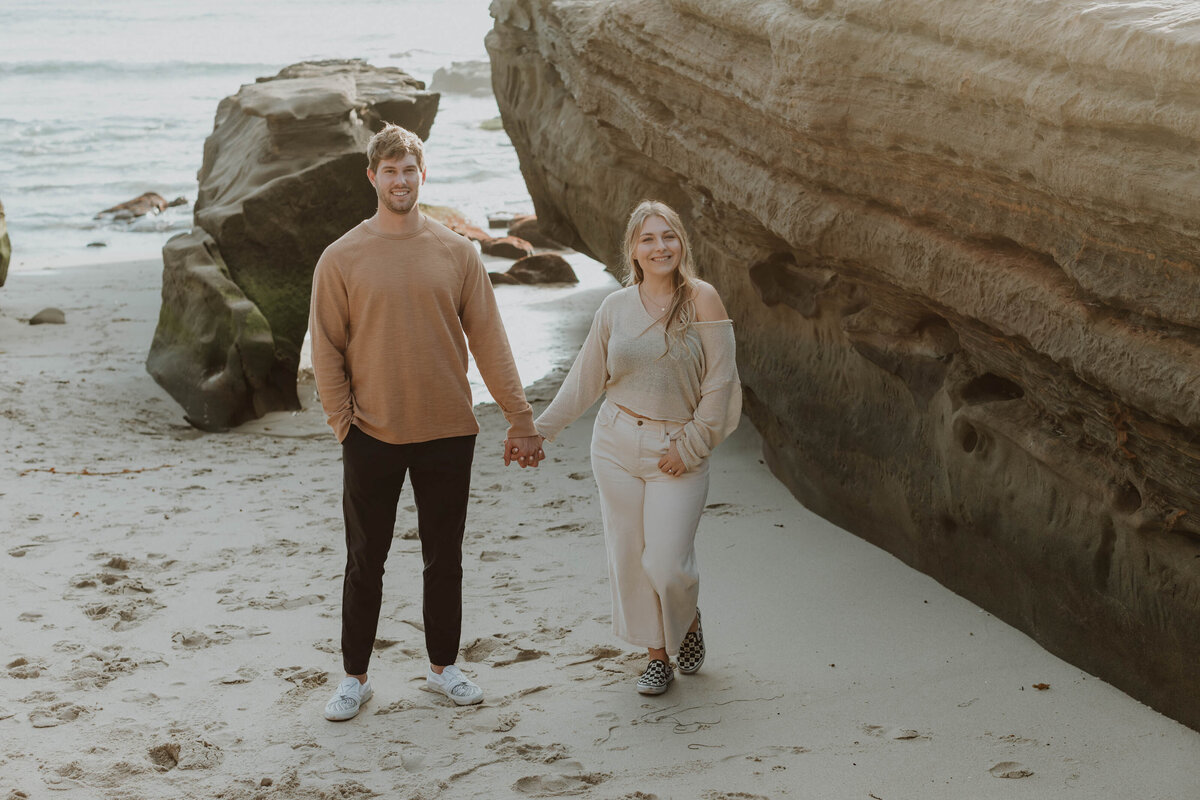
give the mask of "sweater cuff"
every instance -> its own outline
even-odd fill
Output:
[[[507,438],[519,438],[530,437],[539,435],[538,431],[534,425],[532,409],[526,406],[526,410],[512,415],[505,415],[509,425],[507,433]]]
[[[711,451],[701,442],[702,448],[693,447],[694,443],[688,435],[688,427],[692,427],[696,438],[700,439],[699,432],[695,430],[695,423],[688,423],[681,434],[674,440],[678,454],[686,469],[690,471],[699,466]]]

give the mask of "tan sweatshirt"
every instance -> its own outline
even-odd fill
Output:
[[[612,402],[647,418],[686,423],[674,442],[686,468],[695,468],[737,426],[741,411],[741,388],[736,366],[734,333],[731,320],[691,323],[684,337],[668,348],[662,322],[655,320],[644,308],[635,285],[609,294],[597,312],[585,343],[551,405],[534,421],[539,433],[551,441],[603,394]]]
[[[404,236],[377,233],[364,221],[327,247],[315,267],[310,315],[312,361],[320,400],[338,440],[344,440],[352,423],[374,438],[396,445],[479,433],[467,377],[468,343],[487,387],[509,421],[509,436],[532,436],[536,433],[489,279],[473,244],[427,216],[420,231]]]

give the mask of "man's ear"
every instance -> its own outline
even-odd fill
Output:
[[[423,169],[421,173],[421,184],[423,185],[426,181],[426,170]]]
[[[367,177],[372,186],[376,186],[375,173],[369,166],[366,170]]]

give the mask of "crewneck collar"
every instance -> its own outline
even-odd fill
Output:
[[[410,239],[420,235],[427,230],[429,222],[428,217],[422,214],[422,222],[419,228],[412,233],[404,234],[390,234],[379,231],[372,227],[369,219],[363,220],[361,226],[366,233],[380,238],[392,240],[401,240]]]

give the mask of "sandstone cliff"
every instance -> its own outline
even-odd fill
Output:
[[[219,104],[213,132],[205,143],[193,232],[172,238],[164,248],[163,306],[146,368],[183,407],[191,424],[207,430],[222,430],[273,410],[298,408],[296,374],[307,323],[312,271],[324,248],[375,209],[375,193],[365,176],[367,140],[388,121],[400,124],[427,139],[437,108],[438,94],[424,91],[424,84],[395,68],[374,68],[358,60],[293,64],[276,75],[245,86]]]
[[[679,0],[651,4],[632,0],[495,0],[489,42],[496,96],[546,233],[615,265],[625,214],[643,196],[674,203],[690,225],[702,274],[719,288],[735,320],[749,415],[764,434],[770,466],[807,506],[886,549],[1032,635],[1046,647],[1194,727],[1200,722],[1200,361],[1200,162],[1200,104],[1193,80],[1200,70],[1200,14],[1180,0],[1145,5],[1102,0],[1002,0],[976,5],[953,0]]]

